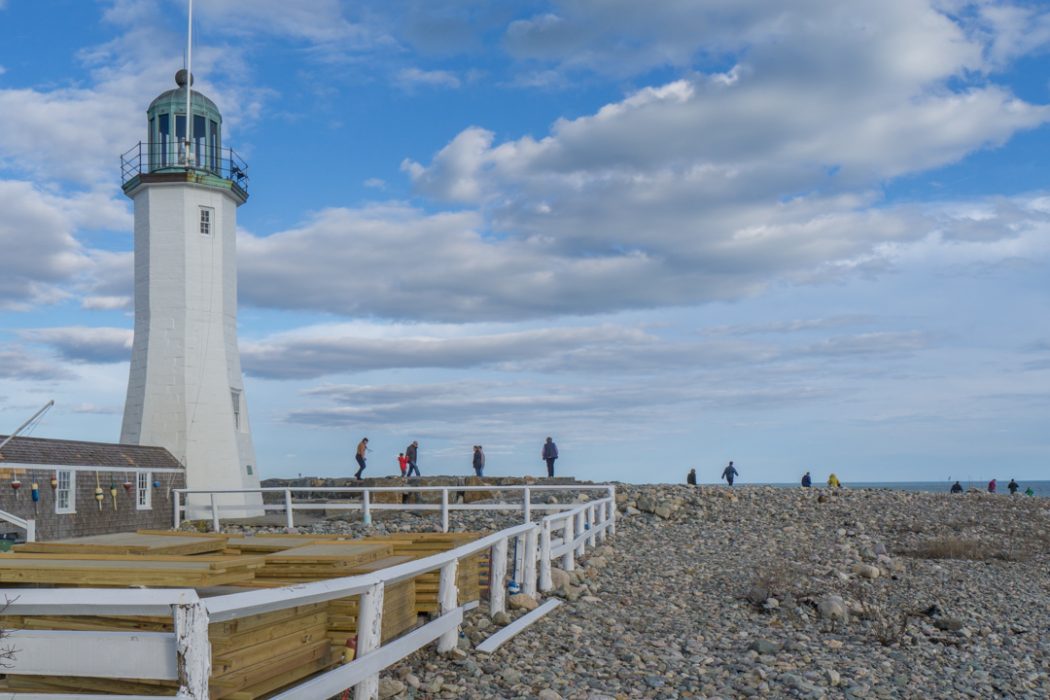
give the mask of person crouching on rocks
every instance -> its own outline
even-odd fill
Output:
[[[841,483],[838,478],[833,472],[828,476],[827,484],[829,488],[841,488]]]
[[[697,484],[696,469],[692,467],[687,475],[687,485],[695,486]]]
[[[960,482],[956,481],[952,486],[950,490],[951,494],[963,493],[963,488]]]
[[[737,475],[738,477],[738,472],[735,468],[732,461],[730,461],[727,466],[722,473],[721,478],[725,479],[730,487],[733,486],[734,480]]]
[[[811,476],[809,470],[802,476],[801,483],[802,487],[808,488],[812,486],[812,481]]]

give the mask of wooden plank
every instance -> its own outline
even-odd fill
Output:
[[[334,696],[383,670],[451,630],[456,630],[463,620],[463,609],[456,608],[429,623],[374,651],[313,679],[297,685],[273,696],[270,700],[315,700]]]
[[[186,555],[218,551],[223,548],[225,539],[188,536],[172,536],[126,532],[21,544],[14,547],[15,552],[57,553],[132,554],[157,554]]]
[[[477,651],[483,653],[493,653],[504,643],[559,606],[562,602],[557,599],[550,599],[539,607],[514,621],[489,637],[476,647]]]

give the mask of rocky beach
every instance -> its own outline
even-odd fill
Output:
[[[457,651],[443,658],[428,648],[383,673],[381,698],[521,698],[603,700],[610,698],[1050,698],[1050,500],[985,494],[951,495],[863,489],[797,489],[619,485],[618,489],[619,531],[571,572],[555,571],[556,593],[565,604],[488,656],[473,647],[522,610],[493,623],[482,608],[469,613]],[[490,530],[516,522],[518,515],[472,512],[455,514],[452,529]],[[377,530],[433,529],[426,517],[399,512],[376,521]],[[306,527],[311,531],[364,532],[360,522],[328,519]]]

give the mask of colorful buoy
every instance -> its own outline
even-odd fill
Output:
[[[34,481],[31,485],[31,497],[33,502],[39,502],[40,498],[39,485]]]
[[[104,499],[103,489],[98,485],[95,490],[95,498],[97,502],[99,510],[102,511],[102,506]]]

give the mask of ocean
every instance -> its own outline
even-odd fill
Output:
[[[875,482],[854,482],[842,481],[844,487],[857,488],[883,489],[941,493],[948,493],[954,481]],[[1050,481],[1034,481],[1018,480],[1019,487],[1018,496],[1022,495],[1026,488],[1031,487],[1037,496],[1050,497]],[[988,481],[973,481],[959,480],[965,492],[973,488],[986,493]],[[1006,487],[1011,478],[997,479],[997,494],[1010,495]],[[781,483],[761,484],[782,488],[796,488],[801,486],[797,483]],[[822,486],[825,484],[814,481],[814,486]],[[748,485],[738,480],[737,485]]]

